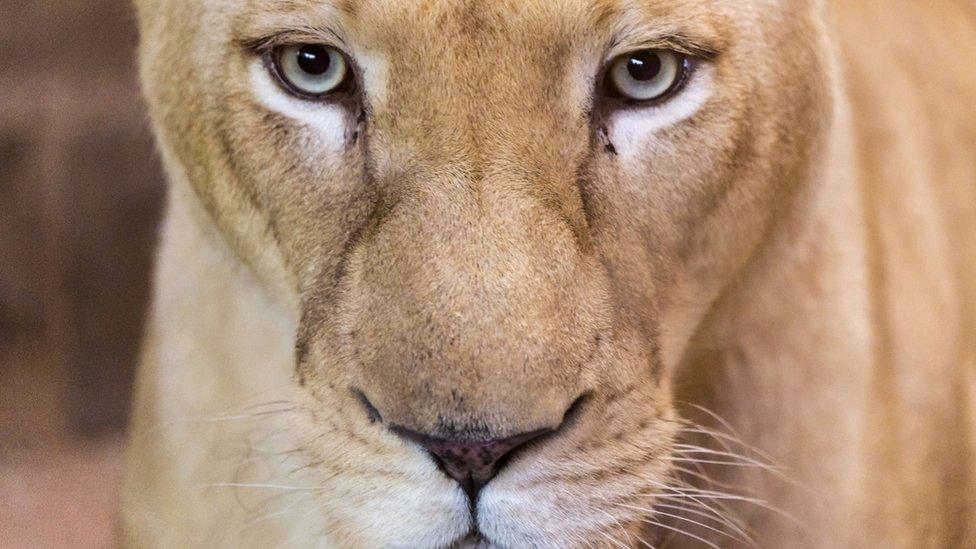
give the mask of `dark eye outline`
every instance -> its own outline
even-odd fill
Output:
[[[687,87],[700,63],[701,59],[677,50],[657,48],[646,48],[625,53],[612,59],[603,69],[599,77],[600,87],[603,96],[621,105],[642,107],[661,105],[671,100]],[[671,86],[663,93],[655,97],[646,99],[639,99],[631,97],[620,90],[613,79],[613,70],[618,63],[643,52],[666,53],[677,55],[679,63],[678,74]]]
[[[280,44],[266,50],[263,56],[263,61],[267,69],[273,76],[279,86],[288,93],[300,99],[319,102],[350,97],[356,92],[358,79],[356,66],[350,58],[340,49],[328,44],[314,43],[298,43]],[[325,92],[318,94],[312,94],[298,87],[285,75],[281,63],[281,55],[284,49],[306,46],[318,46],[336,53],[342,57],[346,67],[346,72],[342,81],[335,87]]]

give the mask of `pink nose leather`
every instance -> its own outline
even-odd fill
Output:
[[[486,484],[497,474],[499,461],[515,449],[551,431],[547,429],[516,435],[508,438],[478,442],[442,439],[427,436],[404,429],[397,429],[400,435],[421,445],[437,458],[445,472],[460,483],[472,498]]]

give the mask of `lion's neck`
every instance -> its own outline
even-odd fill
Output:
[[[293,343],[298,314],[272,295],[250,269],[240,261],[227,244],[193,192],[178,182],[172,185],[155,280],[155,297],[149,335],[147,361],[166,365],[154,375],[161,380],[171,376],[192,376],[179,381],[204,390],[182,395],[184,408],[203,411],[240,404],[254,395],[290,385],[294,367]]]
[[[777,228],[777,235],[749,267],[745,277],[723,298],[694,341],[685,367],[692,373],[687,378],[707,381],[691,384],[688,391],[677,398],[709,408],[732,423],[747,443],[767,451],[801,489],[773,475],[747,469],[733,474],[726,468],[714,468],[714,476],[732,477],[732,483],[745,484],[752,493],[808,523],[831,527],[804,533],[788,520],[762,523],[764,546],[841,546],[860,545],[858,527],[863,511],[859,494],[865,481],[865,430],[869,428],[871,382],[874,365],[867,241],[864,232],[862,204],[852,153],[853,149],[847,110],[839,104],[828,148],[809,188]],[[765,511],[746,504],[741,511],[746,515],[769,516]]]
[[[124,514],[141,518],[122,522],[152,527],[153,531],[123,532],[131,546],[192,544],[194,540],[172,538],[186,532],[223,532],[231,538],[210,540],[217,546],[236,545],[242,538],[280,541],[281,531],[295,529],[282,520],[263,520],[259,528],[240,534],[247,522],[276,510],[265,503],[282,494],[273,488],[249,488],[245,485],[280,485],[288,469],[276,470],[270,465],[287,462],[274,456],[295,449],[287,431],[275,426],[291,399],[294,358],[293,340],[298,318],[288,306],[275,299],[231,251],[188,186],[177,181],[172,184],[155,279],[155,297],[148,326],[136,397],[128,459]]]

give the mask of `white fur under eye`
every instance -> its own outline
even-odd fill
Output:
[[[282,89],[274,80],[274,76],[268,71],[260,59],[255,59],[250,68],[251,85],[255,98],[264,108],[295,120],[315,130],[321,138],[321,144],[336,153],[341,152],[345,139],[345,134],[348,123],[348,112],[341,106],[334,103],[309,101],[298,98]]]
[[[669,100],[659,104],[641,108],[619,110],[612,115],[608,128],[608,137],[623,160],[638,157],[641,151],[649,147],[667,147],[668,141],[656,139],[656,134],[666,128],[677,124],[695,115],[711,98],[714,76],[712,67],[704,63],[695,69],[694,73],[684,85],[682,91]]]

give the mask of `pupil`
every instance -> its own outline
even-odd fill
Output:
[[[331,64],[331,59],[329,53],[324,47],[315,45],[302,46],[298,53],[298,66],[305,72],[314,75],[321,75],[327,72]]]
[[[661,59],[659,55],[650,51],[635,53],[629,58],[627,68],[629,73],[635,80],[642,81],[648,81],[653,79],[660,74],[662,67]]]

